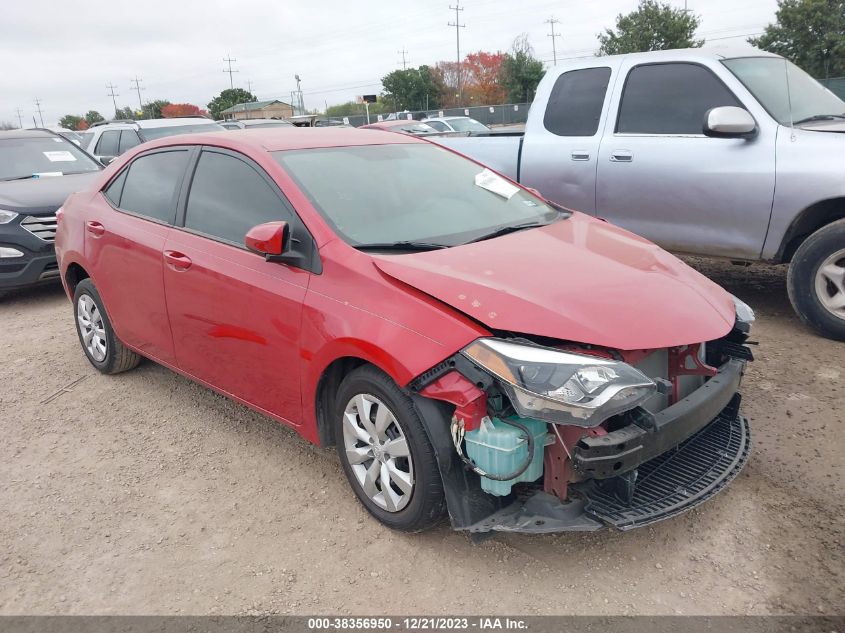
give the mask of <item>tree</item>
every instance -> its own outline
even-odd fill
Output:
[[[510,51],[504,55],[501,66],[499,81],[506,91],[508,100],[512,102],[528,102],[532,100],[537,87],[545,72],[542,62],[536,59],[532,48],[528,40],[527,34],[523,33],[515,39]]]
[[[95,123],[99,122],[104,121],[104,117],[98,112],[93,110],[90,110],[85,114],[84,118],[88,125],[89,126]]]
[[[501,70],[505,55],[500,52],[494,54],[480,51],[467,55],[463,62],[464,94],[473,104],[495,104],[500,103],[505,99],[507,92],[499,81]]]
[[[9,122],[3,121],[4,122],[0,122],[0,130],[10,130],[17,129],[17,126],[16,126]]]
[[[126,106],[122,108],[118,108],[115,112],[114,119],[117,120],[122,119],[129,120],[133,120],[137,118],[134,110],[130,106]]]
[[[162,108],[165,106],[170,105],[170,102],[166,100],[154,100],[143,105],[143,111],[145,115],[153,119],[162,118]]]
[[[607,29],[598,36],[601,45],[598,54],[605,55],[683,48],[701,47],[704,42],[693,38],[701,20],[692,13],[655,0],[640,0],[638,9],[626,15],[618,14],[616,21],[616,30]]]
[[[345,103],[329,106],[326,111],[326,116],[333,117],[340,117],[354,115],[362,115],[366,114],[366,108],[364,104],[350,101]],[[376,103],[369,104],[369,111],[371,115],[381,114],[391,111],[391,106],[386,102],[384,98],[379,97]]]
[[[222,111],[235,105],[257,101],[257,98],[251,93],[246,90],[239,88],[231,88],[222,91],[220,94],[207,104],[209,112],[214,119],[218,119],[222,118]]]
[[[396,70],[383,77],[381,81],[384,88],[383,99],[395,104],[395,110],[412,109],[429,109],[439,107],[441,99],[441,85],[436,74],[430,67],[423,65],[416,69]]]
[[[779,0],[776,15],[776,23],[768,26],[760,37],[749,39],[749,43],[761,49],[781,55],[793,62],[817,78],[827,78],[845,75],[845,2],[834,0]]]
[[[166,105],[161,108],[161,118],[169,118],[185,116],[207,116],[208,112],[199,108],[198,106],[187,103],[181,104],[170,104]]]
[[[76,129],[78,131],[83,131],[88,130],[90,126],[86,120],[82,119],[79,123]]]
[[[69,114],[60,118],[59,122],[59,126],[65,128],[72,130],[78,130],[80,125],[85,119],[80,116]]]

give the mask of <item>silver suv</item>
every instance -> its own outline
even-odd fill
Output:
[[[177,118],[136,120],[119,120],[96,123],[83,134],[83,147],[106,165],[122,153],[144,142],[167,136],[197,132],[224,131],[223,127],[211,120],[201,117],[181,117]]]

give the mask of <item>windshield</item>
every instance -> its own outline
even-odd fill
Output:
[[[143,128],[138,131],[144,141],[148,141],[174,135],[190,133],[223,131],[226,129],[214,122],[204,123],[190,124],[178,126],[164,126]]]
[[[722,61],[724,65],[736,76],[778,122],[785,125],[817,117],[835,115],[845,115],[845,103],[834,94],[801,69],[784,59],[771,57],[750,57]]]
[[[490,130],[486,126],[475,120],[470,118],[459,118],[455,119],[451,119],[446,122],[455,130],[461,132],[484,132]]]
[[[57,136],[40,136],[38,137],[12,138],[0,139],[0,180],[7,180],[91,172],[101,169],[101,165],[79,149],[75,144]]]
[[[535,223],[545,224],[564,216],[535,196],[476,164],[435,145],[415,143],[328,148],[274,152],[274,157],[290,174],[317,209],[343,239],[354,246],[408,242],[421,242],[453,246],[476,239],[504,227]]]

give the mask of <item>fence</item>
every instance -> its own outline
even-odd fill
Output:
[[[845,77],[838,77],[840,78],[820,79],[819,81],[834,93],[842,99],[845,100]]]
[[[486,125],[492,126],[522,124],[526,122],[530,104],[525,103],[505,104],[490,106],[479,106],[463,107],[403,112],[397,116],[406,117],[410,114],[412,119],[419,120],[427,117],[450,116],[468,116]],[[356,128],[367,123],[365,114],[342,117],[328,117],[334,121],[345,121]],[[379,119],[379,115],[370,114],[370,122],[375,124]],[[388,115],[380,115],[382,119],[386,119]]]

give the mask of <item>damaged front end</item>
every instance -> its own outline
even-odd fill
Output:
[[[453,527],[476,533],[503,531],[538,533],[562,531],[588,531],[610,526],[625,530],[674,516],[708,499],[734,478],[747,461],[750,436],[747,422],[740,412],[739,384],[747,361],[754,360],[746,343],[754,313],[738,301],[736,326],[724,337],[705,343],[655,350],[616,351],[591,346],[508,337],[478,339],[457,354],[418,377],[409,385],[437,453]],[[443,416],[451,420],[450,429],[443,428]]]

